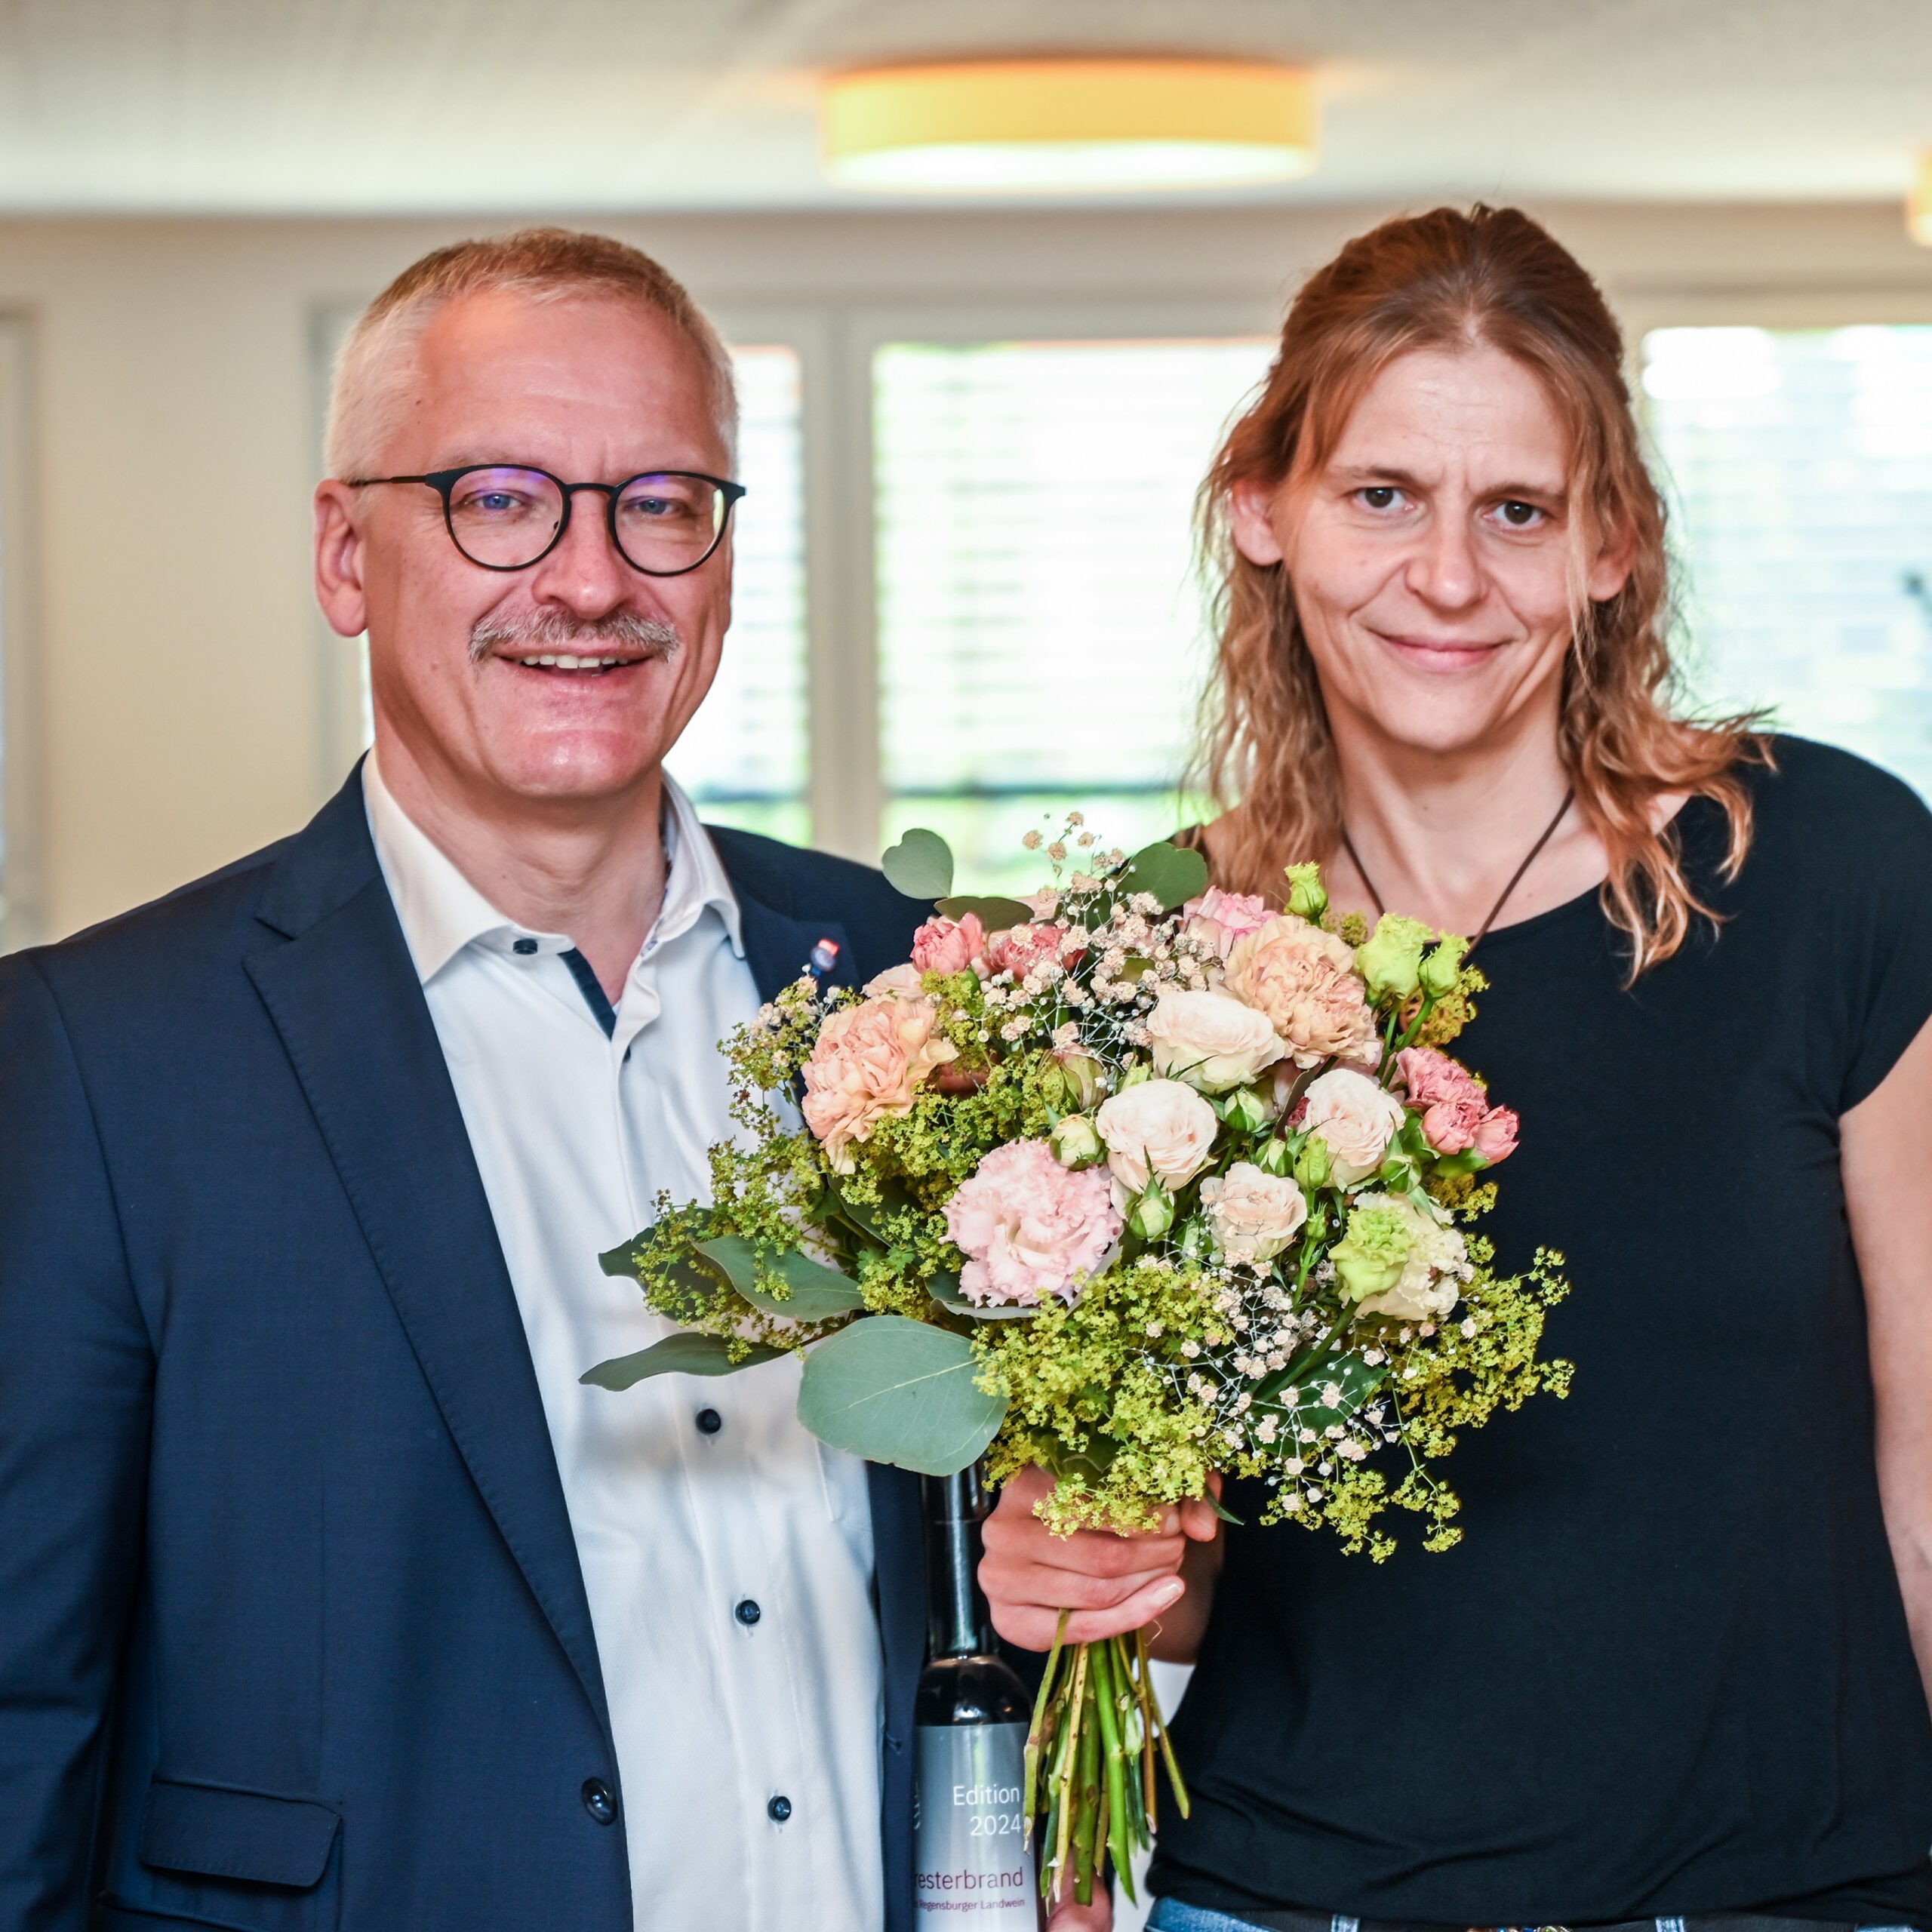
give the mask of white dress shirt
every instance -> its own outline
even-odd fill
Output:
[[[373,754],[365,767],[365,797],[376,847],[450,1070],[521,1310],[580,1561],[611,1718],[638,1932],[877,1931],[884,1915],[880,1843],[881,1686],[869,1508],[863,1465],[817,1442],[795,1419],[799,1365],[791,1356],[719,1379],[665,1375],[617,1393],[580,1384],[584,1370],[672,1333],[632,1282],[603,1275],[596,1257],[647,1225],[660,1189],[681,1201],[708,1192],[707,1146],[734,1134],[718,1041],[759,1008],[729,878],[688,800],[668,780],[663,823],[669,869],[663,909],[623,987],[608,1036],[569,937],[524,929],[493,908],[384,788]]]

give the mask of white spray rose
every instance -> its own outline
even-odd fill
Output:
[[[1210,1226],[1224,1258],[1232,1263],[1264,1263],[1274,1259],[1291,1244],[1306,1221],[1308,1210],[1304,1196],[1293,1180],[1273,1176],[1250,1161],[1234,1162],[1224,1176],[1210,1177],[1201,1183],[1201,1196]]]
[[[1461,1284],[1471,1272],[1465,1241],[1459,1232],[1420,1207],[1409,1196],[1362,1194],[1354,1202],[1357,1209],[1380,1209],[1396,1212],[1405,1223],[1412,1239],[1409,1254],[1400,1278],[1388,1291],[1361,1302],[1358,1312],[1405,1321],[1441,1321],[1451,1313],[1460,1297]]]
[[[1217,1094],[1247,1084],[1281,1059],[1288,1049],[1263,1014],[1236,999],[1211,991],[1164,990],[1146,1023],[1152,1062],[1157,1072],[1206,1093]]]
[[[1404,1107],[1371,1077],[1349,1069],[1336,1068],[1315,1079],[1306,1091],[1306,1110],[1299,1124],[1322,1140],[1329,1151],[1333,1177],[1337,1184],[1346,1187],[1365,1179],[1381,1167],[1392,1140],[1401,1128],[1405,1117]]]
[[[1096,1112],[1094,1121],[1109,1150],[1108,1164],[1115,1177],[1134,1194],[1145,1190],[1152,1174],[1172,1191],[1192,1180],[1210,1159],[1220,1124],[1210,1106],[1192,1088],[1176,1080],[1153,1079],[1141,1082],[1106,1100]]]

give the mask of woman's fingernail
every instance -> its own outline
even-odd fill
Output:
[[[1162,1586],[1154,1600],[1154,1607],[1157,1612],[1171,1606],[1184,1593],[1185,1584],[1181,1580],[1176,1578],[1171,1580]]]

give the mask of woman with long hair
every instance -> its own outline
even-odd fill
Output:
[[[1380,1567],[1291,1527],[1229,1527],[1193,1504],[1148,1537],[1049,1537],[1032,1514],[1044,1476],[1010,1483],[987,1529],[982,1577],[1004,1635],[1044,1649],[1064,1607],[1075,1641],[1153,1624],[1155,1654],[1197,1664],[1174,1730],[1193,1810],[1164,1820],[1151,1881],[1164,1932],[1552,1924],[1771,1932],[1771,1924],[1932,1927],[1932,815],[1903,785],[1844,752],[1675,711],[1664,509],[1642,457],[1615,321],[1592,279],[1545,229],[1517,211],[1481,208],[1395,220],[1350,243],[1297,297],[1266,388],[1230,433],[1204,491],[1204,525],[1224,589],[1204,772],[1223,809],[1204,837],[1217,884],[1278,899],[1286,863],[1320,858],[1337,910],[1396,909],[1468,935],[1490,988],[1457,1048],[1522,1116],[1523,1137],[1481,1230],[1512,1266],[1543,1241],[1564,1252],[1574,1293],[1551,1315],[1547,1347],[1575,1363],[1574,1390],[1464,1440],[1451,1463],[1466,1540],[1439,1555],[1408,1546]],[[1232,1483],[1227,1506],[1251,1525],[1264,1499]]]

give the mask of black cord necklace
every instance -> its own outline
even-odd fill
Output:
[[[1470,943],[1471,953],[1484,939],[1528,870],[1555,832],[1575,800],[1574,786],[1570,787],[1557,811],[1531,848],[1498,897]],[[1384,900],[1367,872],[1344,823],[1340,830],[1341,842],[1367,890],[1379,918],[1387,912]]]

